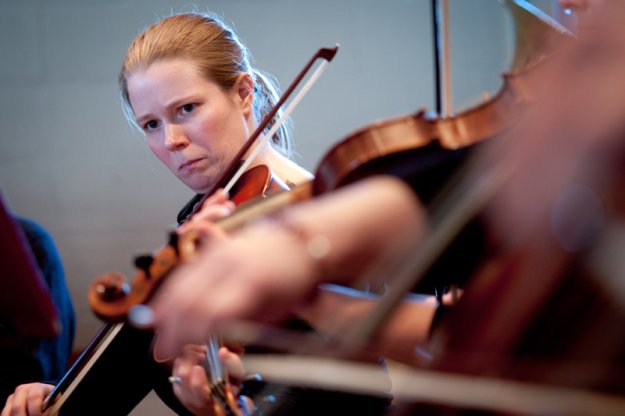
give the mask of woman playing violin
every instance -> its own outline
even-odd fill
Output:
[[[267,76],[252,67],[250,53],[234,31],[216,16],[202,13],[184,13],[163,19],[136,37],[128,48],[119,78],[123,109],[130,123],[142,131],[150,149],[171,172],[197,194],[181,212],[178,221],[183,222],[204,193],[212,189],[224,170],[278,99],[276,87]],[[192,414],[212,414],[206,373],[200,362],[204,352],[201,346],[187,345],[171,367],[170,380],[173,384],[173,393]],[[288,158],[292,151],[292,140],[287,126],[282,125],[251,166],[266,165],[271,173],[270,186],[277,186],[284,189],[311,179],[312,175]],[[222,235],[209,222],[232,212],[235,207],[226,194],[218,191],[204,202],[201,210],[179,228],[180,234],[196,227],[206,239]],[[36,383],[20,386],[7,402],[2,414],[40,415],[41,402],[53,387],[47,384]],[[233,376],[242,376],[239,359],[223,347],[219,354]],[[168,392],[161,387],[156,390],[166,402],[179,413],[186,414],[167,398]],[[291,264],[293,260],[276,252],[273,257],[275,262]],[[132,408],[148,391],[141,391],[125,408]],[[307,403],[318,405],[320,395],[312,395]],[[251,286],[240,290],[254,290]]]
[[[213,187],[223,171],[265,115],[278,100],[277,89],[271,79],[252,66],[250,53],[234,31],[216,16],[199,13],[186,13],[165,18],[136,37],[127,51],[119,78],[123,109],[130,123],[138,127],[145,136],[149,148],[172,173],[197,194],[203,194]],[[272,182],[286,188],[310,179],[312,175],[286,157],[292,153],[292,140],[288,126],[282,126],[251,166],[266,165],[270,170]],[[39,415],[43,398],[53,389],[50,385],[36,383],[20,386],[8,400],[2,415],[15,414]],[[186,365],[188,361],[182,358],[173,365],[174,379],[183,381],[174,385],[174,393],[196,413],[201,406],[187,388],[197,385],[202,393],[207,379],[201,368]],[[235,207],[225,194],[220,192],[208,199],[192,224],[184,224],[187,229],[206,220],[211,220],[229,214]],[[227,363],[234,359],[234,355],[222,350],[221,355]],[[206,394],[203,405],[209,402]]]
[[[120,76],[120,85],[124,109],[130,121],[145,134],[150,149],[181,181],[198,194],[206,193],[211,187],[258,125],[260,120],[277,101],[276,89],[267,77],[250,65],[249,53],[235,34],[217,20],[199,15],[185,14],[165,19],[136,38],[129,48]],[[282,184],[296,184],[311,178],[310,174],[287,158],[292,150],[292,141],[287,127],[281,127],[272,140],[272,145],[265,148],[254,164],[265,164],[270,167],[273,178]]]
[[[316,304],[302,303],[320,282],[348,283],[347,276],[358,275],[376,253],[386,247],[390,237],[404,236],[407,247],[418,238],[424,219],[423,208],[404,185],[392,180],[378,180],[320,201],[318,205],[294,210],[284,225],[268,235],[265,225],[244,231],[241,235],[248,238],[230,241],[205,253],[200,262],[181,271],[177,279],[173,279],[170,301],[159,300],[155,305],[169,348],[205,336],[222,317],[272,320],[296,310],[312,318],[343,302],[332,295],[318,298]],[[232,31],[221,32],[221,24],[197,15],[183,16],[165,20],[137,37],[129,49],[120,78],[126,114],[145,132],[150,148],[165,165],[190,188],[200,194],[210,189],[219,174],[217,166],[224,167],[257,124],[268,104],[261,98],[269,88],[249,64],[249,55]],[[429,301],[409,303],[397,312],[396,325],[389,328],[382,350],[392,355],[412,354],[414,346],[426,340],[436,303]],[[192,410],[199,413],[207,403],[203,394],[205,379],[201,369],[185,361],[186,365],[174,367],[174,374],[184,383],[174,386],[174,392]],[[277,181],[289,184],[303,181],[311,176],[272,147],[264,151],[257,163],[267,163]],[[45,385],[22,385],[7,403],[2,414],[37,414],[41,401],[50,388]],[[198,216],[213,219],[234,209],[224,195],[216,195]],[[309,237],[323,236],[332,248],[326,255],[311,255],[306,244]],[[237,266],[228,270],[229,279],[212,279],[218,274],[205,275],[225,258]],[[174,39],[201,42],[203,47],[172,48]],[[353,308],[346,308],[345,318],[359,316],[369,303]],[[205,47],[224,41],[227,47],[215,48],[212,56]],[[165,311],[172,311],[175,318],[184,314],[184,319],[176,320],[165,317]],[[257,297],[258,289],[271,295]],[[346,222],[344,212],[351,212]],[[284,143],[280,138],[274,144]]]

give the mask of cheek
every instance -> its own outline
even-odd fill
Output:
[[[148,140],[148,146],[152,153],[163,163],[167,166],[169,167],[168,160],[168,154],[169,154],[163,146],[160,146],[154,142]]]
[[[194,137],[196,137],[196,142],[201,142],[202,147],[213,149],[221,149],[222,152],[227,152],[232,149],[236,152],[247,139],[245,125],[237,113],[228,111],[220,113],[214,113],[209,117],[205,118],[197,127],[194,132]]]
[[[227,132],[229,144],[234,147],[239,148],[246,142],[252,132],[249,131],[247,123],[245,118],[240,111],[234,111],[228,114],[228,127]]]

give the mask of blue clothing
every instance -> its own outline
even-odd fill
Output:
[[[60,255],[50,235],[41,226],[30,220],[18,218],[18,221],[24,232],[46,283],[59,314],[59,320],[62,325],[61,333],[55,339],[47,340],[40,340],[36,354],[42,367],[43,380],[53,380],[61,378],[67,369],[67,362],[72,350],[75,331],[75,313],[65,279],[65,275]]]
[[[10,325],[0,320],[0,363],[2,370],[0,374],[0,400],[4,401],[14,390],[17,385],[44,380],[59,380],[66,371],[68,359],[71,353],[75,332],[75,314],[72,302],[66,285],[64,271],[58,251],[51,237],[46,230],[36,223],[27,219],[16,217],[18,223],[25,235],[59,314],[58,317],[62,327],[60,334],[54,339],[39,339],[20,337]]]

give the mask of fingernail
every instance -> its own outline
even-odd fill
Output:
[[[131,307],[128,314],[128,319],[131,325],[138,328],[142,329],[151,327],[154,323],[155,319],[155,314],[153,309],[146,305],[136,305]]]

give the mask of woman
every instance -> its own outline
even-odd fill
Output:
[[[202,194],[208,192],[265,115],[278,100],[277,89],[269,78],[251,66],[249,52],[235,33],[216,16],[198,13],[188,13],[165,18],[136,37],[128,49],[119,78],[123,109],[129,121],[145,134],[149,148],[182,182],[199,195],[192,202],[197,202]],[[271,140],[271,145],[266,146],[251,166],[264,164],[270,168],[272,183],[284,189],[311,178],[310,174],[287,158],[292,149],[292,141],[287,126],[281,126]],[[39,414],[43,398],[51,391],[52,386],[37,383],[18,387],[15,394],[9,398],[2,414]],[[235,207],[221,191],[208,200],[205,208],[194,219],[195,223],[229,214]],[[178,395],[182,386],[177,384],[174,389]]]
[[[150,149],[179,179],[199,195],[209,191],[264,116],[278,100],[275,87],[261,72],[251,67],[249,53],[235,34],[216,18],[198,14],[183,14],[168,18],[149,28],[135,39],[129,48],[121,70],[119,81],[124,111],[129,121],[145,134]],[[287,127],[283,125],[271,139],[271,145],[264,149],[253,165],[265,164],[270,167],[273,179],[282,185],[293,185],[312,178],[310,174],[287,158],[293,145]]]
[[[119,78],[123,109],[129,121],[145,134],[149,148],[177,177],[197,194],[180,213],[179,221],[184,222],[186,217],[203,195],[210,190],[245,142],[279,98],[275,87],[266,76],[251,66],[249,52],[235,33],[216,16],[199,13],[185,13],[163,19],[136,37],[128,48]],[[199,347],[189,346],[173,364],[173,392],[193,414],[210,414],[212,409],[205,372],[197,361]],[[267,165],[272,176],[266,187],[278,186],[284,189],[312,178],[310,174],[288,159],[292,146],[288,129],[282,125],[250,166]],[[132,368],[123,372],[130,376],[113,381],[118,385],[125,381],[133,396],[123,400],[119,414],[129,411],[157,382],[146,383],[146,378],[166,380],[170,369],[154,365],[152,358],[138,368],[126,358],[126,364]],[[9,398],[2,414],[38,415],[43,399],[52,389],[51,385],[35,383],[18,387],[14,395]],[[207,200],[199,213],[181,227],[182,232],[191,227],[199,227],[207,239],[220,234],[206,222],[228,214],[235,208],[224,192],[218,192]],[[241,373],[240,363],[234,354],[222,348],[219,356],[230,368],[231,373]],[[167,382],[156,390],[173,409],[182,414],[186,412],[167,397],[171,390]],[[130,341],[133,345],[145,343],[144,334],[139,334],[136,341]],[[312,394],[307,402],[319,401],[319,394]]]

